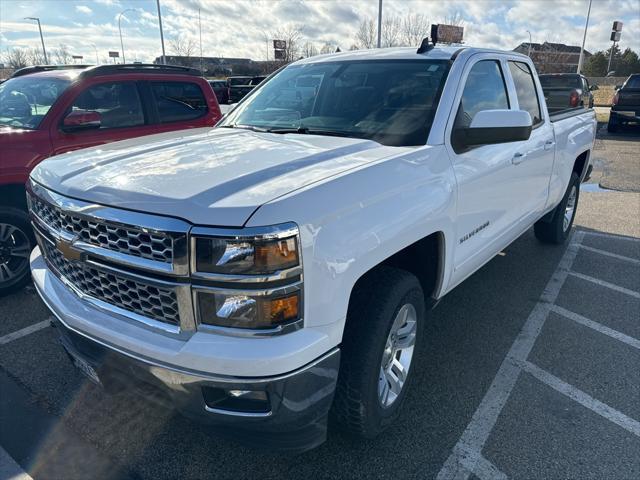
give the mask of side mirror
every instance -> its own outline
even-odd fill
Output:
[[[101,125],[101,117],[100,113],[94,111],[80,110],[76,110],[69,113],[63,120],[63,131],[68,132],[92,129],[99,129]]]
[[[473,118],[470,126],[462,130],[462,134],[461,142],[468,146],[505,143],[519,141],[524,141],[530,138],[532,127],[532,121],[529,113],[521,110],[485,110],[477,113]]]
[[[589,90],[592,91],[594,91],[599,90],[599,86],[596,84],[592,84],[594,85],[591,85]]]

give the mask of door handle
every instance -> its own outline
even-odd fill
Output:
[[[512,163],[513,165],[517,165],[521,163],[525,160],[526,156],[526,154],[519,153],[515,153],[512,158]]]
[[[550,150],[555,144],[555,142],[550,140],[548,141],[546,141],[544,145],[544,150]]]

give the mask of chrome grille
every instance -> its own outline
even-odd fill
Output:
[[[68,261],[62,255],[57,248],[43,239],[40,243],[45,258],[52,269],[59,276],[63,277],[82,293],[115,306],[155,320],[176,325],[179,325],[179,314],[177,298],[174,290],[170,288],[162,288],[135,281],[113,273],[104,272],[85,263]]]
[[[38,197],[31,196],[30,201],[32,210],[42,221],[55,230],[72,234],[82,241],[103,248],[121,253],[166,263],[173,263],[173,241],[171,237],[157,232],[150,233],[135,228],[115,225],[102,221],[90,220],[78,215],[63,211],[42,201]]]

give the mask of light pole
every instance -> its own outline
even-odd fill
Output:
[[[378,20],[377,39],[377,48],[381,48],[381,38],[382,18],[382,0],[379,0]]]
[[[124,49],[123,42],[121,27],[121,19],[124,14],[125,13],[129,11],[135,11],[132,9],[127,9],[119,13],[118,18],[118,24],[120,40],[121,45],[122,57],[122,64],[126,63],[125,57],[125,53]]]
[[[531,49],[532,39],[531,32],[529,30],[525,31],[529,34],[529,41],[528,54],[527,56],[531,58]]]
[[[587,30],[589,22],[590,13],[592,4],[592,0],[589,0],[589,5],[586,20],[584,32],[583,40],[580,52],[579,61],[577,69],[577,73],[580,74],[582,66],[584,54],[584,48],[586,40]]]
[[[93,47],[95,52],[96,58],[96,65],[99,65],[98,53],[97,48],[95,44],[91,44]]]
[[[48,65],[48,60],[45,47],[42,31],[41,26],[40,19],[36,17],[25,17],[26,20],[32,20],[37,21],[41,40],[44,58],[44,63]]]
[[[160,0],[156,0],[157,4],[157,6],[159,25],[161,42],[162,52],[162,64],[166,64],[166,58],[164,40],[163,36],[163,32],[161,16]]]

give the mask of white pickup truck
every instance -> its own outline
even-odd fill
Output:
[[[580,183],[588,173],[596,126],[594,111],[582,108],[550,118],[531,59],[515,53],[463,47],[421,47],[360,51],[307,58],[285,67],[254,90],[213,129],[150,136],[57,156],[43,162],[32,172],[27,197],[39,245],[30,256],[35,287],[54,314],[67,353],[84,372],[107,389],[138,387],[148,396],[167,400],[184,414],[252,442],[286,450],[305,450],[325,441],[329,414],[348,431],[370,439],[396,420],[413,376],[412,359],[425,342],[421,337],[429,308],[532,226],[541,242],[560,244],[567,240],[576,210]]]

